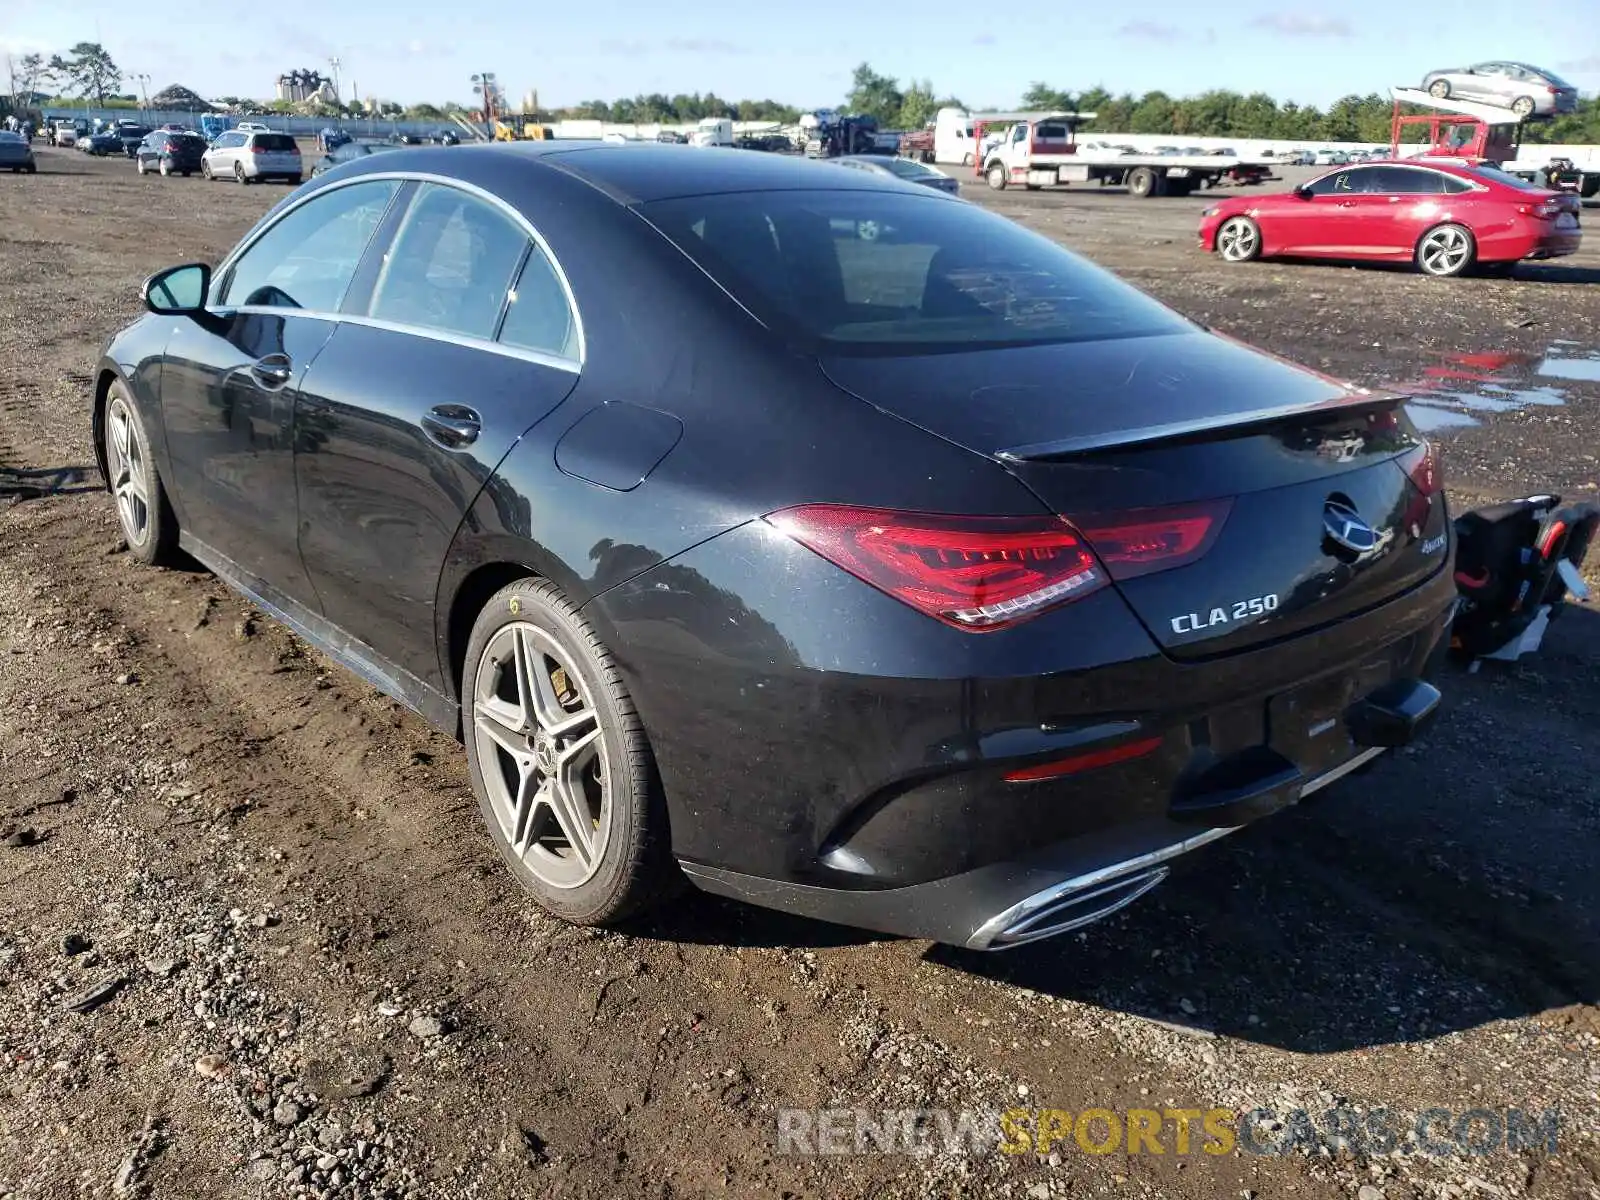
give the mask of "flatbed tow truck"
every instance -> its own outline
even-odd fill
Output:
[[[1434,158],[1474,165],[1490,165],[1531,182],[1548,186],[1546,164],[1520,156],[1522,128],[1532,118],[1521,118],[1505,107],[1453,99],[1441,99],[1419,89],[1392,87],[1393,110],[1390,157]],[[1577,176],[1576,189],[1582,198],[1589,199],[1600,193],[1600,168],[1592,164],[1584,168],[1569,166],[1562,174]],[[1428,143],[1416,150],[1413,143],[1401,143],[1405,130],[1425,126]],[[1433,112],[1406,114],[1403,110],[1405,105],[1429,109]]]
[[[1035,116],[1011,122],[998,143],[985,148],[975,173],[997,191],[1016,184],[1032,189],[1094,182],[1101,186],[1125,186],[1133,197],[1185,196],[1198,187],[1213,187],[1225,181],[1253,185],[1271,177],[1267,165],[1247,162],[1235,156],[1214,154],[1191,155],[1141,154],[1107,149],[1080,147],[1075,140],[1078,127],[1095,117],[1094,113],[1072,112]],[[986,127],[997,121],[975,122],[975,140],[983,146]]]

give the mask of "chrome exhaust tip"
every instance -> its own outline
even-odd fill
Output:
[[[1009,949],[1069,932],[1106,918],[1142,897],[1167,878],[1171,869],[1163,864],[1109,880],[1082,883],[1074,879],[1045,890],[1012,906],[981,926],[967,942],[968,949],[995,950]]]

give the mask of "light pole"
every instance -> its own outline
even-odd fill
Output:
[[[495,130],[498,87],[495,74],[490,72],[471,75],[474,94],[483,96],[483,115],[488,135],[493,141]]]
[[[340,92],[339,71],[341,64],[340,58],[335,55],[328,59],[331,70],[336,104],[342,105],[342,96]]]
[[[147,123],[150,118],[148,92],[147,85],[151,77],[146,73],[133,74],[132,78],[139,83],[143,102],[142,116]]]

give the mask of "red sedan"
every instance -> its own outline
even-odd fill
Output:
[[[1414,161],[1376,162],[1340,167],[1287,193],[1223,200],[1205,209],[1199,231],[1201,246],[1231,262],[1247,262],[1263,256],[1275,256],[1395,262],[1414,261],[1426,275],[1457,276],[1477,264],[1508,269],[1518,261],[1570,255],[1581,246],[1579,198],[1533,185],[1494,168]]]

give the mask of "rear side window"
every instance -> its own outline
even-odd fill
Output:
[[[579,357],[578,328],[567,294],[553,266],[536,244],[531,250],[509,298],[509,304],[498,340],[507,345],[542,352],[576,361]]]
[[[1175,333],[1191,328],[1182,318],[1101,269],[1012,222],[962,202],[889,191],[785,191],[681,197],[644,204],[641,212],[765,325],[792,340],[815,343],[835,354],[919,353]]]
[[[428,184],[419,191],[394,243],[376,287],[370,311],[373,317],[478,338],[493,339],[513,275],[530,240],[525,232],[499,209],[465,192],[448,186]]]
[[[1444,191],[1443,184],[1444,176],[1436,172],[1396,166],[1392,167],[1376,167],[1365,173],[1370,183],[1363,189],[1369,193],[1410,195],[1417,194],[1440,194]]]

